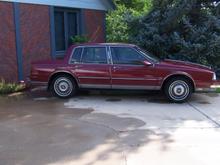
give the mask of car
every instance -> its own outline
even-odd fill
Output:
[[[180,103],[186,102],[194,92],[203,92],[212,91],[219,86],[220,83],[214,71],[209,67],[193,63],[167,59],[163,60],[160,59],[148,52],[135,45],[129,44],[107,43],[87,43],[83,44],[73,45],[68,49],[64,58],[62,59],[33,62],[31,68],[30,81],[33,86],[45,86],[56,96],[62,98],[69,98],[75,95],[78,89],[102,89],[151,90],[160,90],[164,92],[166,96],[171,102]]]

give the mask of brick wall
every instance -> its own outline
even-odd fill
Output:
[[[16,50],[15,37],[15,33],[13,5],[12,3],[0,2],[0,79],[3,78],[7,81],[17,81],[18,76],[17,73],[17,63]]]
[[[49,7],[47,6],[40,5],[20,4],[20,19],[21,37],[22,45],[23,65],[23,69],[24,77],[26,77],[30,74],[30,70],[31,62],[33,61],[37,61],[51,58],[51,54],[50,35],[50,24]]]
[[[25,79],[30,73],[31,62],[41,60],[47,59],[51,59],[50,22],[49,6],[41,5],[37,5],[25,4],[19,3],[20,17],[20,30],[22,50],[23,64],[23,74]],[[17,63],[16,44],[15,31],[14,16],[13,3],[5,2],[0,2],[0,79],[3,78],[7,81],[15,82],[18,81],[18,68]],[[84,29],[89,37],[91,42],[105,42],[105,11],[91,10],[85,9],[84,11],[85,25]]]
[[[90,10],[86,9],[85,11],[84,9],[85,23],[85,29],[87,34],[90,39],[91,42],[105,42],[105,12],[103,11],[94,10]]]

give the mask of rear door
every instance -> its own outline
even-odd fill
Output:
[[[136,50],[134,48],[130,47],[110,47],[113,64],[112,69],[111,67],[112,79],[112,88],[119,89],[157,89],[158,87],[158,80],[155,76],[155,70],[153,65],[151,66],[147,66],[140,62],[141,61],[146,61],[147,59]]]
[[[77,51],[75,57],[79,59],[79,55],[81,60],[77,60],[80,62],[74,62],[74,54],[72,60],[73,65],[72,67],[72,71],[77,77],[81,88],[107,88],[105,89],[111,88],[111,83],[110,72],[111,66],[108,61],[107,50],[108,49],[104,46],[93,46],[89,47],[85,47],[81,48],[82,53],[78,53],[78,58],[77,55]]]

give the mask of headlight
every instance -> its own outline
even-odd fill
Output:
[[[217,80],[217,78],[216,73],[213,73],[213,80]]]

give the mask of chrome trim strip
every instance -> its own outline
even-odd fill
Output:
[[[78,87],[83,88],[99,89],[118,89],[133,90],[159,90],[161,89],[160,86],[138,86],[122,85],[111,85],[113,86],[109,85],[93,84],[82,84]]]
[[[112,89],[121,89],[136,90],[159,90],[162,88],[159,86],[138,86],[124,85],[112,85]]]
[[[34,86],[47,86],[48,84],[48,82],[34,81],[30,81],[30,84]]]
[[[112,80],[138,80],[136,81],[141,80],[145,80],[150,81],[161,80],[161,78],[155,79],[157,78],[153,79],[141,78],[112,78]]]
[[[84,88],[95,89],[111,89],[111,85],[107,85],[95,84],[83,84],[79,85],[80,88]]]
[[[81,76],[83,77],[78,77],[78,79],[99,79],[100,80],[101,79],[106,80],[110,80],[110,77],[91,77],[87,76],[89,77],[85,76]]]

